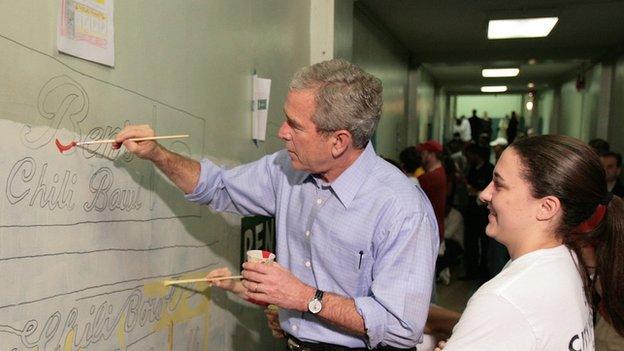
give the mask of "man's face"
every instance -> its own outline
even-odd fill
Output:
[[[432,159],[432,153],[426,150],[422,150],[420,151],[421,163],[424,168],[427,168]]]
[[[326,172],[330,167],[333,160],[332,153],[333,137],[319,134],[312,118],[315,109],[314,90],[301,90],[299,91],[290,91],[287,96],[284,106],[284,112],[286,119],[281,126],[278,132],[278,136],[284,141],[293,165],[296,170],[311,172],[316,174]]]
[[[620,174],[621,168],[617,166],[617,159],[612,156],[600,156],[601,162],[605,171],[606,179],[607,182],[612,182],[616,180]]]

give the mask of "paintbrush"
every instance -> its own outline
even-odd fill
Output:
[[[68,144],[63,144],[56,138],[55,143],[58,149],[61,153],[68,151],[77,146],[97,144],[111,143],[115,143],[117,141],[114,139],[101,140],[85,141],[73,141]],[[131,138],[126,140],[135,141],[139,141],[156,140],[165,139],[186,138],[190,136],[187,134],[182,134],[180,135],[174,135],[158,136],[135,138]]]
[[[190,283],[199,282],[211,282],[224,280],[237,279],[241,279],[244,277],[240,275],[236,276],[227,276],[223,277],[207,278],[206,277],[202,278],[189,279],[175,280],[166,280],[162,283],[166,286],[173,285]]]

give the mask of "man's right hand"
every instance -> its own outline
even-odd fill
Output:
[[[118,148],[122,145],[125,146],[128,151],[143,159],[147,159],[155,162],[159,157],[162,151],[162,150],[158,143],[152,140],[140,141],[133,141],[128,139],[135,138],[150,137],[155,136],[154,130],[148,125],[129,125],[120,131],[115,138],[114,148]]]

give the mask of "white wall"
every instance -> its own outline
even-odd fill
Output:
[[[383,86],[383,108],[382,117],[375,135],[375,144],[377,153],[383,156],[396,159],[399,153],[406,145],[406,101],[408,72],[407,67],[407,53],[398,45],[364,13],[363,14],[356,5],[354,16],[353,43],[353,62],[360,65],[363,69],[381,79]]]

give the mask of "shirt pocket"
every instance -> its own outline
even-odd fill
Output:
[[[325,246],[326,252],[321,254],[324,256],[326,264],[331,267],[327,270],[332,272],[333,284],[337,285],[344,294],[352,297],[361,296],[366,279],[366,272],[370,270],[369,259],[370,254],[367,250],[355,248],[345,248],[336,243],[330,242]]]

